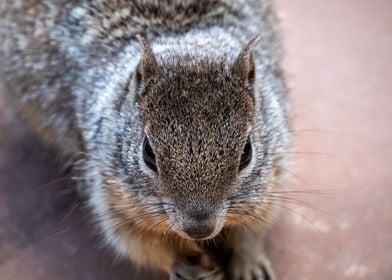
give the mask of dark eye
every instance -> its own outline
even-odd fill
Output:
[[[239,169],[240,170],[244,169],[250,162],[252,158],[252,146],[249,136],[247,140],[247,141],[244,147],[243,152],[241,156],[241,159]]]
[[[155,155],[147,137],[144,137],[143,144],[143,158],[145,163],[149,168],[155,172],[157,172],[157,167],[156,162]]]

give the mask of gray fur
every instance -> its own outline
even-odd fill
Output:
[[[214,234],[221,239],[220,229],[234,237],[244,227],[251,227],[263,233],[266,227],[250,216],[240,221],[234,220],[248,212],[268,218],[272,215],[272,207],[265,194],[278,186],[285,163],[285,154],[288,144],[288,128],[286,112],[286,89],[280,66],[280,49],[272,0],[210,0],[134,1],[118,0],[77,1],[55,0],[5,0],[0,2],[0,69],[1,83],[16,109],[44,140],[57,145],[63,154],[78,160],[82,183],[88,193],[92,209],[97,216],[108,211],[124,211],[125,216],[110,214],[99,220],[108,242],[140,264],[157,266],[170,271],[182,256],[203,249],[197,242],[184,238],[181,232],[191,222],[189,216],[196,211],[208,211],[211,223],[222,223]],[[141,159],[141,147],[144,135],[148,137],[156,155],[158,174],[148,169]],[[254,157],[251,167],[238,172],[239,157],[249,134],[252,142]],[[159,243],[155,248],[168,263],[149,261],[138,250],[148,255],[143,239]],[[247,85],[246,76],[254,63],[256,79],[253,85]],[[260,42],[246,49],[247,42],[260,35]],[[236,252],[236,243],[228,237],[228,249]],[[145,41],[145,46],[137,40],[138,33]],[[248,250],[240,254],[259,254]],[[244,233],[242,238],[252,239]],[[133,204],[126,209],[127,201]],[[226,272],[233,276],[238,272]]]

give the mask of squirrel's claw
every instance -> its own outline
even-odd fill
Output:
[[[260,256],[253,260],[249,259],[242,259],[241,257],[235,258],[232,261],[229,268],[229,277],[226,279],[235,280],[276,280],[276,277],[272,269],[271,264],[268,258],[264,255],[260,255]]]

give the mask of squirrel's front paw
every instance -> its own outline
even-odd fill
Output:
[[[189,260],[185,260],[175,264],[172,268],[170,275],[170,280],[224,280],[224,274],[222,270],[217,265],[209,264],[194,262],[190,262]]]
[[[229,275],[228,279],[233,280],[276,280],[275,275],[271,267],[271,264],[268,258],[264,255],[260,255],[259,257],[253,259],[249,258],[238,257],[234,257],[231,262],[229,268]]]

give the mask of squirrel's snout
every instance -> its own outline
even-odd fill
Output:
[[[189,202],[184,205],[178,205],[178,206],[168,210],[169,217],[173,225],[171,228],[178,234],[184,238],[201,240],[215,237],[223,228],[225,221],[226,211],[224,205],[207,205],[193,204]]]
[[[216,223],[208,222],[209,221],[206,222],[192,223],[185,226],[183,230],[190,238],[195,239],[204,239],[209,238],[212,234],[214,232]]]
[[[200,210],[196,210],[189,213],[185,223],[183,225],[183,230],[190,238],[197,239],[204,239],[210,237],[214,231],[216,226],[216,220],[214,216],[205,211]]]
[[[206,210],[200,209],[192,209],[188,211],[187,211],[186,215],[192,220],[199,222],[203,222],[203,221],[211,219],[211,218],[213,215]]]
[[[181,227],[181,231],[191,239],[206,239],[211,238],[218,234],[222,227],[221,223],[218,218],[219,215],[216,215],[216,213],[210,211],[199,209],[194,209],[184,212]]]

